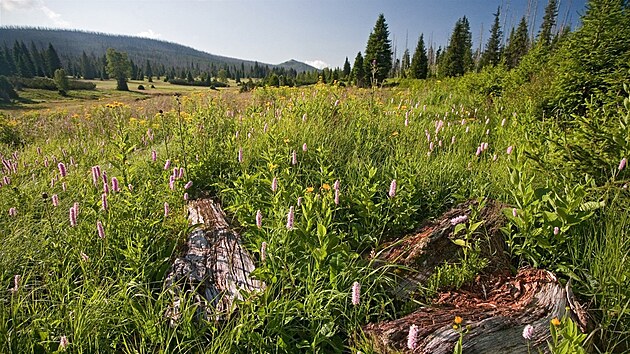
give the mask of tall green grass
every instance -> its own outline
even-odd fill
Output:
[[[0,279],[4,289],[0,294],[0,352],[54,352],[65,335],[73,352],[335,352],[372,349],[361,330],[362,324],[399,317],[415,305],[392,299],[388,292],[394,285],[390,272],[372,267],[373,252],[378,252],[382,243],[413,231],[424,221],[469,198],[493,198],[514,205],[519,197],[509,171],[517,166],[531,177],[530,188],[558,187],[537,167],[552,160],[533,162],[524,155],[541,147],[539,134],[550,126],[537,120],[535,108],[523,100],[496,97],[491,101],[455,79],[410,84],[406,87],[389,90],[349,89],[320,85],[304,89],[258,89],[250,96],[195,94],[174,99],[162,114],[163,106],[108,104],[72,116],[61,112],[32,113],[10,119],[11,134],[18,134],[23,146],[3,144],[0,150],[5,159],[18,163],[17,172],[3,171],[12,181],[0,188]],[[161,285],[169,264],[187,233],[184,192],[192,198],[208,193],[219,198],[256,262],[255,276],[267,282],[267,289],[238,303],[238,311],[225,322],[206,322],[197,315],[194,299],[182,299],[182,319],[172,325],[164,315],[174,299]],[[617,199],[569,230],[568,241],[558,245],[563,257],[542,253],[543,260],[560,260],[563,267],[553,267],[565,279],[572,279],[579,296],[590,304],[602,328],[596,335],[602,352],[628,340],[628,270],[627,216],[623,218],[628,192],[619,189]],[[102,210],[103,181],[93,184],[90,170],[96,165],[121,181],[121,192],[108,194],[108,210]],[[601,186],[587,186],[585,201],[602,201]],[[362,284],[360,305],[352,305],[350,295],[354,281]],[[77,226],[71,228],[67,213],[76,201],[80,206]],[[173,167],[186,167],[185,176],[168,186]],[[68,175],[61,178],[54,157],[67,165]],[[293,229],[286,228],[290,207],[296,211]],[[532,258],[517,256],[514,265],[532,264]],[[106,237],[98,238],[97,220],[103,223]],[[389,196],[390,183],[395,179],[398,187],[394,197]],[[263,217],[261,229],[256,226],[255,216],[259,209]],[[334,182],[339,181],[339,204],[335,202]],[[532,231],[550,226],[531,221]],[[261,244],[267,242],[266,260],[262,262]],[[57,193],[60,203],[56,208],[49,199]],[[16,291],[12,291],[15,274],[21,277]],[[487,143],[488,148],[476,156],[480,144]],[[17,208],[17,217],[8,215],[9,208]],[[275,177],[279,185],[275,192],[270,188]],[[164,216],[164,202],[169,203],[170,213]],[[183,189],[188,180],[194,183],[190,190]],[[624,171],[616,180],[628,179]],[[158,161],[150,159],[154,149]]]

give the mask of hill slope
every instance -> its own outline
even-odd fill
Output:
[[[62,60],[80,56],[85,51],[88,55],[93,54],[98,57],[103,56],[108,48],[114,48],[119,51],[127,52],[130,59],[137,63],[143,63],[147,60],[169,67],[183,67],[191,65],[203,68],[208,68],[212,65],[219,67],[223,66],[238,67],[242,65],[247,69],[256,65],[289,69],[293,69],[298,72],[318,70],[312,66],[293,60],[277,65],[262,63],[215,55],[200,51],[193,48],[170,42],[152,39],[121,35],[114,35],[102,33],[52,29],[0,27],[0,45],[11,47],[16,40],[24,42],[28,47],[32,41],[39,48],[46,48],[50,42],[62,57]]]

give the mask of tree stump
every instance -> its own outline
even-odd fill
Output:
[[[550,271],[528,268],[520,269],[515,276],[511,276],[509,260],[505,252],[505,245],[499,229],[506,221],[501,213],[502,205],[495,202],[488,202],[479,212],[478,217],[485,222],[472,237],[482,242],[481,253],[491,262],[485,271],[471,283],[459,289],[440,293],[430,306],[421,307],[410,314],[399,319],[369,324],[362,328],[380,352],[451,353],[460,335],[453,327],[455,315],[464,319],[462,325],[468,329],[463,340],[464,353],[528,353],[528,343],[521,335],[526,324],[533,325],[534,333],[530,343],[532,350],[548,350],[546,343],[550,338],[550,320],[555,317],[562,318],[568,309],[568,314],[578,325],[583,332],[592,327],[587,315],[571,292],[570,285],[562,286]],[[420,231],[389,243],[379,256],[377,264],[397,264],[406,266],[409,270],[399,274],[398,288],[393,289],[393,295],[402,300],[410,300],[419,285],[427,280],[439,264],[458,262],[462,248],[453,242],[454,220],[463,215],[469,215],[476,202],[469,201],[451,210],[438,219],[423,226]],[[417,347],[414,351],[407,349],[407,337],[412,324],[418,327]]]
[[[251,273],[255,268],[251,257],[241,244],[240,235],[230,228],[225,219],[225,215],[221,207],[208,198],[188,202],[189,224],[196,226],[189,235],[181,251],[180,256],[175,259],[165,281],[165,287],[174,295],[175,299],[166,315],[171,321],[171,325],[175,323],[181,318],[180,307],[183,294],[190,294],[198,306],[199,312],[208,320],[218,320],[227,317],[233,311],[235,299],[242,300],[244,294],[265,289],[264,283],[251,277]]]

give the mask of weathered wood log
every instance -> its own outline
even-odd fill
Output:
[[[479,219],[484,221],[484,226],[472,237],[485,245],[481,249],[482,255],[490,260],[490,265],[473,283],[452,291],[443,291],[431,305],[417,309],[411,314],[395,320],[369,324],[363,330],[373,341],[380,352],[451,353],[460,335],[453,327],[455,315],[462,317],[467,330],[463,342],[464,353],[528,353],[528,343],[522,336],[523,329],[528,323],[534,327],[534,334],[529,344],[532,349],[547,351],[546,341],[550,338],[549,321],[555,317],[562,318],[568,309],[568,314],[584,332],[591,326],[587,315],[571,292],[570,285],[562,286],[551,272],[530,268],[520,269],[514,277],[509,272],[509,261],[499,229],[505,221],[501,214],[501,204],[489,202],[479,213]],[[439,264],[458,262],[462,248],[453,243],[454,218],[469,214],[475,202],[468,202],[451,210],[435,221],[427,223],[419,232],[390,243],[379,255],[380,262],[387,264],[393,263],[407,266],[411,270],[401,273],[398,288],[394,289],[394,295],[400,299],[410,299],[419,285],[427,280]],[[416,350],[407,349],[407,338],[410,327],[414,323],[419,329]]]
[[[213,320],[222,319],[230,314],[234,308],[235,299],[243,300],[243,294],[264,289],[265,284],[251,277],[251,273],[255,268],[253,261],[247,251],[242,247],[239,234],[230,228],[225,219],[225,215],[220,206],[208,198],[188,202],[188,219],[190,224],[196,226],[189,235],[181,251],[181,255],[175,259],[165,281],[165,287],[176,297],[166,315],[173,323],[177,322],[181,315],[179,309],[182,294],[191,293],[195,302],[206,319]]]

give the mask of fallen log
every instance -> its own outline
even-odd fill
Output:
[[[251,257],[241,244],[240,235],[229,226],[225,219],[225,215],[221,207],[209,198],[190,201],[188,207],[188,222],[195,227],[189,235],[181,250],[180,256],[174,260],[165,280],[165,287],[173,294],[175,299],[166,314],[173,325],[181,318],[180,307],[183,294],[190,294],[199,307],[198,311],[208,320],[217,320],[225,318],[233,311],[235,299],[242,300],[244,294],[265,289],[264,283],[251,277],[251,273],[255,268]]]
[[[485,223],[473,234],[473,240],[483,243],[480,254],[490,260],[489,266],[472,283],[455,290],[443,290],[429,306],[423,306],[406,316],[394,320],[368,324],[363,329],[379,352],[388,353],[403,351],[418,353],[451,353],[461,334],[453,327],[455,315],[463,318],[462,326],[468,329],[463,340],[464,353],[528,353],[528,345],[535,352],[548,350],[546,343],[550,338],[550,320],[555,317],[562,318],[567,314],[584,332],[593,327],[586,313],[573,295],[569,284],[563,286],[550,271],[528,268],[520,269],[515,276],[511,274],[503,240],[499,230],[505,221],[501,213],[502,206],[495,202],[489,202],[475,215]],[[393,295],[402,300],[410,300],[414,295],[414,291],[434,273],[436,267],[445,263],[456,263],[460,260],[462,249],[452,241],[458,236],[453,235],[457,218],[469,217],[472,210],[477,207],[476,202],[467,202],[451,210],[436,220],[425,224],[418,232],[389,243],[379,256],[377,263],[405,265],[408,270],[399,274],[399,281]],[[407,338],[411,324],[418,327],[417,346],[413,351],[407,348]],[[522,335],[524,327],[529,324],[535,329],[529,343]]]

